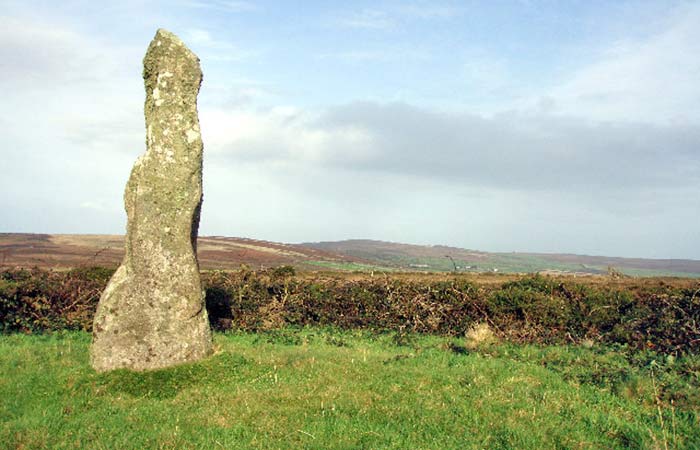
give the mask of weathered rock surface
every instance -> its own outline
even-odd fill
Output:
[[[91,365],[98,371],[126,368],[135,370],[156,369],[203,358],[212,352],[212,341],[196,255],[196,241],[202,197],[202,147],[196,102],[202,78],[199,60],[173,33],[159,29],[145,54],[143,75],[146,89],[145,113],[147,136],[147,150],[135,163],[125,190],[124,199],[128,219],[125,257],[101,297],[94,320]]]

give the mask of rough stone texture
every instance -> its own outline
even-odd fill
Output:
[[[160,29],[150,44],[144,59],[144,77],[146,93],[145,112],[147,135],[147,151],[136,161],[125,189],[124,200],[128,219],[125,257],[101,297],[94,320],[91,365],[98,371],[126,368],[135,370],[156,369],[203,358],[212,352],[212,341],[196,255],[196,241],[202,197],[202,146],[196,103],[202,76],[198,58],[173,33]]]

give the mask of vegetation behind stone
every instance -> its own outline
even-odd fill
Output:
[[[610,343],[671,354],[698,354],[700,349],[700,289],[686,282],[674,283],[672,279],[660,280],[631,279],[624,282],[594,282],[585,279],[559,278],[530,275],[504,282],[479,283],[459,275],[445,279],[417,278],[413,279],[390,275],[357,274],[346,276],[325,273],[295,274],[292,268],[284,267],[260,271],[206,272],[202,274],[208,312],[213,330],[268,331],[287,327],[317,325],[395,333],[397,341],[415,332],[441,335],[462,336],[477,324],[486,323],[500,339],[521,343]],[[0,329],[5,333],[15,332],[34,333],[58,330],[91,330],[94,312],[100,295],[113,271],[109,269],[94,267],[61,272],[38,269],[3,269],[0,273]]]

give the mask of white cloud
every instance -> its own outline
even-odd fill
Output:
[[[363,152],[371,147],[367,144],[370,137],[362,127],[350,126],[327,129],[312,126],[313,116],[291,107],[276,107],[266,112],[237,110],[211,109],[203,109],[200,114],[203,138],[206,142],[207,152],[218,160],[230,163],[240,162],[290,165],[301,163],[315,165],[331,159],[333,153],[344,153],[351,160],[362,159]]]
[[[101,212],[115,209],[114,208],[114,205],[107,205],[107,202],[103,199],[96,199],[94,200],[87,200],[80,203],[80,207],[91,210],[95,210]]]
[[[355,63],[357,62],[380,61],[385,60],[391,56],[387,53],[383,51],[371,50],[353,50],[334,53],[324,53],[317,55],[321,59],[335,59],[343,61]]]
[[[266,110],[238,110],[222,109],[202,111],[202,124],[207,158],[205,178],[207,193],[204,230],[293,241],[363,237],[426,243],[445,242],[494,250],[560,251],[564,248],[586,253],[658,256],[692,256],[700,244],[682,228],[700,208],[695,198],[700,198],[700,160],[695,150],[700,144],[700,131],[697,127],[600,124],[583,119],[505,115],[488,118],[465,114],[443,114],[402,104],[357,103],[314,114],[291,107]],[[677,236],[686,235],[681,243],[665,232],[673,229]]]
[[[3,162],[0,185],[4,191],[13,192],[11,209],[19,211],[17,216],[5,218],[12,223],[25,219],[24,228],[35,221],[45,229],[67,230],[69,221],[76,231],[89,230],[92,224],[99,224],[113,232],[121,230],[121,208],[114,205],[119,204],[131,158],[143,150],[143,88],[140,62],[143,50],[111,45],[93,37],[88,37],[58,24],[37,23],[1,18],[0,23],[0,60],[8,63],[0,80],[3,96],[0,108],[5,144],[1,150]],[[96,202],[98,198],[114,198],[115,204]],[[86,207],[96,214],[86,214]]]
[[[91,83],[101,79],[123,76],[126,68],[120,60],[129,49],[119,48],[110,48],[108,52],[98,39],[87,39],[71,30],[43,23],[33,23],[9,17],[0,17],[0,54],[3,58],[0,62],[3,75],[0,79],[0,85],[9,86],[20,86],[24,89],[39,90],[50,84],[58,86],[62,83]]]
[[[417,48],[393,47],[384,46],[384,47],[374,49],[342,51],[331,53],[322,53],[317,55],[317,58],[324,60],[333,60],[350,64],[361,64],[369,62],[400,63],[423,61],[428,60],[430,56],[427,52]]]
[[[225,0],[187,0],[183,2],[184,6],[192,8],[205,9],[209,9],[233,13],[250,12],[260,10],[259,5],[247,1]]]
[[[348,13],[336,19],[335,23],[343,27],[373,30],[391,30],[397,28],[399,24],[404,24],[411,21],[420,20],[442,20],[454,18],[462,13],[462,9],[453,6],[420,1],[421,2],[401,2],[394,5],[390,5],[380,8],[366,8],[361,10]]]
[[[599,60],[579,69],[566,80],[543,95],[550,103],[550,110],[555,113],[576,116],[583,116],[598,120],[659,123],[700,123],[700,4],[689,2],[672,13],[664,30],[642,39],[621,41],[606,49]]]
[[[189,43],[192,43],[207,46],[211,46],[215,44],[209,32],[205,30],[197,29],[191,29],[186,32],[185,40]]]
[[[418,2],[414,3],[406,2],[402,2],[396,7],[396,11],[400,14],[408,17],[427,20],[432,19],[450,19],[460,15],[465,11],[463,9],[454,6],[437,4],[434,2]]]
[[[203,134],[211,152],[230,161],[260,162],[265,161],[288,164],[307,164],[338,169],[400,175],[435,180],[446,180],[466,186],[513,189],[536,192],[551,190],[573,192],[633,191],[647,188],[698,187],[700,176],[700,157],[695,150],[700,146],[700,127],[623,124],[603,124],[583,120],[507,114],[486,118],[475,115],[439,113],[403,104],[358,103],[330,109],[320,116],[293,110],[289,113],[228,111],[202,111]]]
[[[475,53],[471,51],[463,68],[464,74],[464,78],[470,90],[488,95],[498,95],[503,96],[503,91],[511,87],[515,84],[507,63],[504,59],[481,53],[482,52]]]
[[[249,58],[258,56],[260,54],[256,51],[242,49],[233,43],[225,40],[215,38],[212,33],[206,30],[195,28],[190,28],[185,31],[182,38],[199,56],[202,59],[208,62],[239,62]]]
[[[337,19],[336,23],[343,27],[363,29],[382,30],[386,30],[394,28],[396,24],[394,19],[393,19],[384,11],[372,9],[365,9],[358,12],[354,12]]]

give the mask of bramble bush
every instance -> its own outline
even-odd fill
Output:
[[[395,332],[399,336],[413,332],[460,336],[476,324],[486,323],[502,338],[514,342],[551,344],[588,341],[619,344],[634,348],[677,354],[700,353],[700,290],[675,286],[671,283],[607,284],[532,275],[500,284],[478,284],[458,275],[447,281],[405,279],[389,276],[345,277],[325,274],[299,275],[291,268],[284,267],[260,271],[243,270],[232,272],[203,272],[202,277],[210,321],[213,329],[254,331],[313,325]],[[114,270],[101,268],[80,268],[65,272],[36,269],[0,269],[0,331],[5,332],[40,332],[67,329],[91,330],[93,315],[100,295]]]
[[[91,330],[93,316],[101,293],[114,270],[95,267],[75,269],[67,272],[60,272],[38,269],[7,269],[0,271],[0,331],[5,332],[19,331],[24,332],[33,332],[63,330]]]

